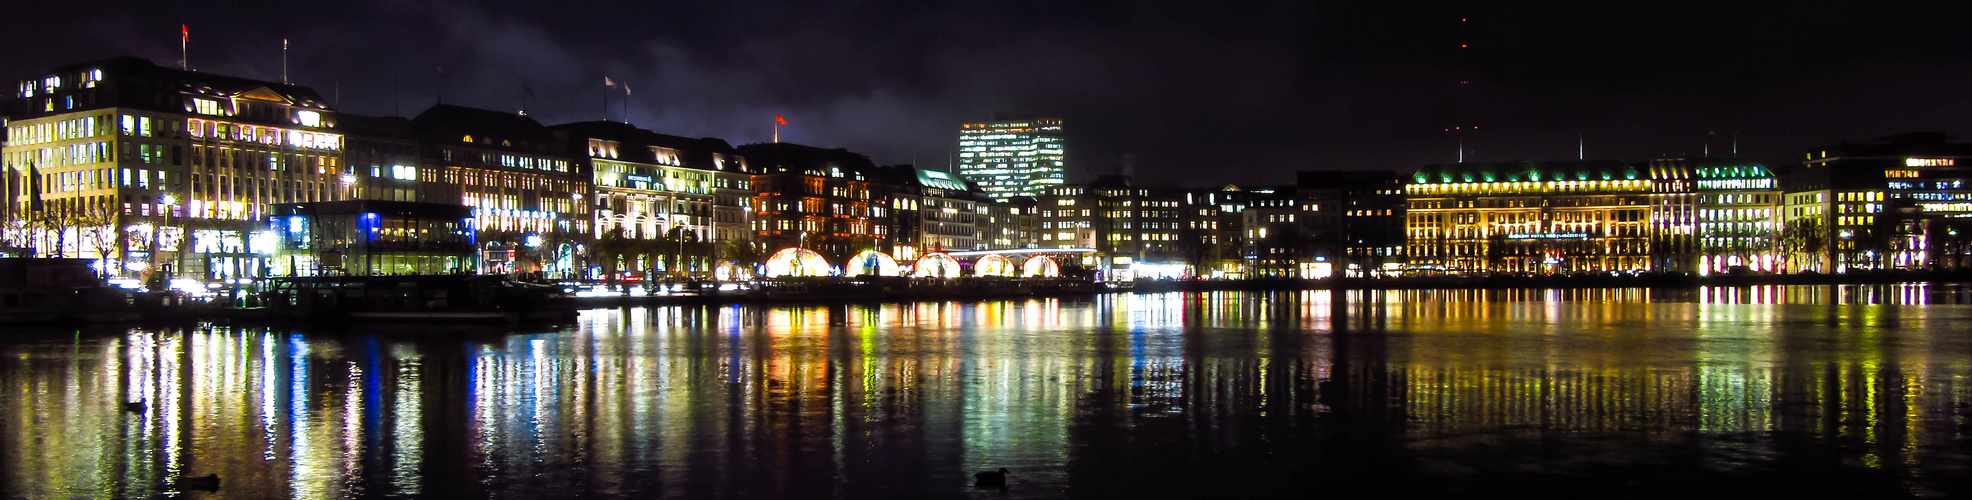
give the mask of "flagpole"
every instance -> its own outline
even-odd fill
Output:
[[[188,47],[189,33],[188,26],[181,24],[181,70],[188,70]]]
[[[779,143],[778,132],[778,119],[773,126],[773,143]]]

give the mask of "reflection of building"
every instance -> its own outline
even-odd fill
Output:
[[[516,114],[439,104],[410,120],[421,142],[421,161],[404,176],[460,186],[460,203],[473,208],[482,251],[515,255],[517,265],[510,270],[526,272],[569,273],[581,265],[573,261],[579,247],[590,239],[589,175],[584,164],[572,161],[564,155],[561,141],[532,118]],[[481,271],[493,271],[495,266],[483,265]],[[429,176],[425,169],[437,169],[436,176]]]
[[[176,267],[176,274],[212,279],[256,275],[265,263],[263,250],[252,245],[268,204],[332,200],[341,197],[343,136],[335,132],[336,116],[324,99],[306,87],[158,67],[147,60],[125,57],[59,67],[39,78],[22,82],[18,100],[8,112],[7,187],[16,226],[38,225],[64,234],[34,242],[47,254],[107,257],[121,261],[111,272],[140,271],[154,265]],[[186,228],[195,231],[197,253],[183,251]]]
[[[962,124],[959,142],[959,172],[966,180],[978,183],[988,196],[998,202],[1017,196],[1040,196],[1047,188],[1063,184],[1064,158],[1061,119],[1037,119],[1029,120]]]
[[[464,205],[372,200],[272,205],[269,215],[280,242],[274,263],[274,275],[305,276],[319,274],[326,267],[339,267],[350,275],[429,274],[454,273],[472,269],[475,246],[472,210]],[[336,257],[324,257],[329,252],[335,252]]]
[[[1972,169],[1963,163],[1972,159],[1972,144],[1949,143],[1942,133],[1916,133],[1887,137],[1881,143],[1836,145],[1810,150],[1804,163],[1789,175],[1784,212],[1783,246],[1810,261],[1803,269],[1825,264],[1830,271],[1882,269],[1923,269],[1941,266],[1957,267],[1967,263],[1972,239]]]
[[[830,262],[838,263],[864,250],[890,247],[890,188],[867,156],[841,149],[826,149],[787,143],[743,144],[738,149],[755,171],[754,222],[759,241],[771,249],[799,247],[817,251]]]
[[[1413,175],[1408,187],[1408,253],[1414,268],[1426,272],[1461,273],[1560,273],[1645,271],[1650,269],[1648,226],[1651,183],[1642,172],[1614,160],[1438,164],[1425,166]]]

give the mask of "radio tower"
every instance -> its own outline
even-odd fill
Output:
[[[1465,89],[1470,83],[1466,53],[1470,48],[1467,39],[1467,26],[1469,19],[1461,17],[1460,21],[1456,71],[1457,82],[1454,95],[1455,126],[1446,130],[1454,133],[1457,149],[1457,161],[1462,164],[1464,160],[1463,133],[1467,130],[1476,130],[1477,126],[1465,124],[1466,118],[1464,111]]]

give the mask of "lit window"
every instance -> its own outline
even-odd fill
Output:
[[[218,101],[210,99],[194,99],[195,113],[206,115],[220,115],[221,111]]]

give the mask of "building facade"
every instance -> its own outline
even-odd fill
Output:
[[[978,184],[991,200],[1002,201],[1019,196],[1038,197],[1051,187],[1064,184],[1065,158],[1062,121],[1057,118],[961,124],[958,154],[959,172],[964,179]]]
[[[1649,227],[1651,182],[1643,172],[1615,160],[1434,164],[1419,169],[1406,187],[1408,198],[1407,220],[1408,256],[1417,274],[1479,275],[1483,274],[1544,275],[1591,273],[1637,273],[1651,270]]]
[[[1304,262],[1308,274],[1312,275],[1317,267],[1306,235],[1300,199],[1296,190],[1288,187],[1258,187],[1244,191],[1244,208],[1239,212],[1246,276],[1250,278],[1302,278]]]
[[[753,220],[756,238],[770,253],[784,248],[797,247],[817,252],[833,266],[840,266],[848,258],[864,250],[892,249],[891,226],[890,185],[867,156],[841,149],[827,149],[788,143],[745,144],[737,148],[756,172],[753,178],[755,215]]]
[[[1943,133],[1916,133],[1893,136],[1868,144],[1840,144],[1809,150],[1802,165],[1788,175],[1788,188],[1781,208],[1783,249],[1806,260],[1803,267],[1842,272],[1890,269],[1957,269],[1967,265],[1972,237],[1972,170],[1972,144],[1951,143]]]
[[[1184,226],[1180,237],[1184,243],[1188,262],[1193,275],[1220,279],[1244,276],[1244,262],[1241,244],[1244,240],[1241,213],[1244,209],[1244,191],[1236,185],[1228,185],[1221,188],[1204,188],[1189,190],[1181,207]]]
[[[1405,264],[1406,200],[1404,190],[1404,176],[1394,172],[1380,171],[1303,171],[1296,177],[1305,233],[1313,249],[1306,253],[1318,264],[1302,275],[1316,277],[1385,277],[1398,275]],[[1323,261],[1331,263],[1325,274],[1319,265]]]
[[[269,215],[270,225],[280,241],[274,257],[275,274],[283,276],[308,276],[332,274],[370,275],[454,274],[469,271],[475,263],[476,238],[472,209],[462,205],[380,200],[350,200],[344,201],[271,205]]]
[[[719,173],[728,168],[749,177],[733,148],[718,139],[694,139],[660,134],[617,122],[584,122],[554,126],[550,129],[570,146],[592,174],[593,204],[597,241],[590,254],[606,261],[605,268],[672,277],[702,277],[711,275],[722,243],[738,238],[732,222],[743,222],[745,210],[720,210],[722,204],[740,205],[739,200],[719,194]],[[722,240],[719,229],[727,229]]]
[[[576,276],[588,265],[580,260],[583,248],[592,238],[591,181],[586,165],[567,155],[562,141],[533,119],[523,115],[443,104],[438,104],[410,120],[420,144],[420,160],[405,177],[459,187],[460,203],[472,208],[482,257],[477,267],[481,273],[539,272],[552,276]]]
[[[161,67],[140,58],[117,58],[60,67],[20,85],[18,100],[8,112],[9,140],[4,152],[11,236],[17,243],[40,248],[43,254],[99,259],[99,270],[111,275],[158,275],[221,280],[265,275],[274,238],[266,228],[267,207],[272,204],[336,200],[351,195],[341,180],[349,173],[342,164],[344,137],[336,128],[337,115],[317,93],[306,87]]]

